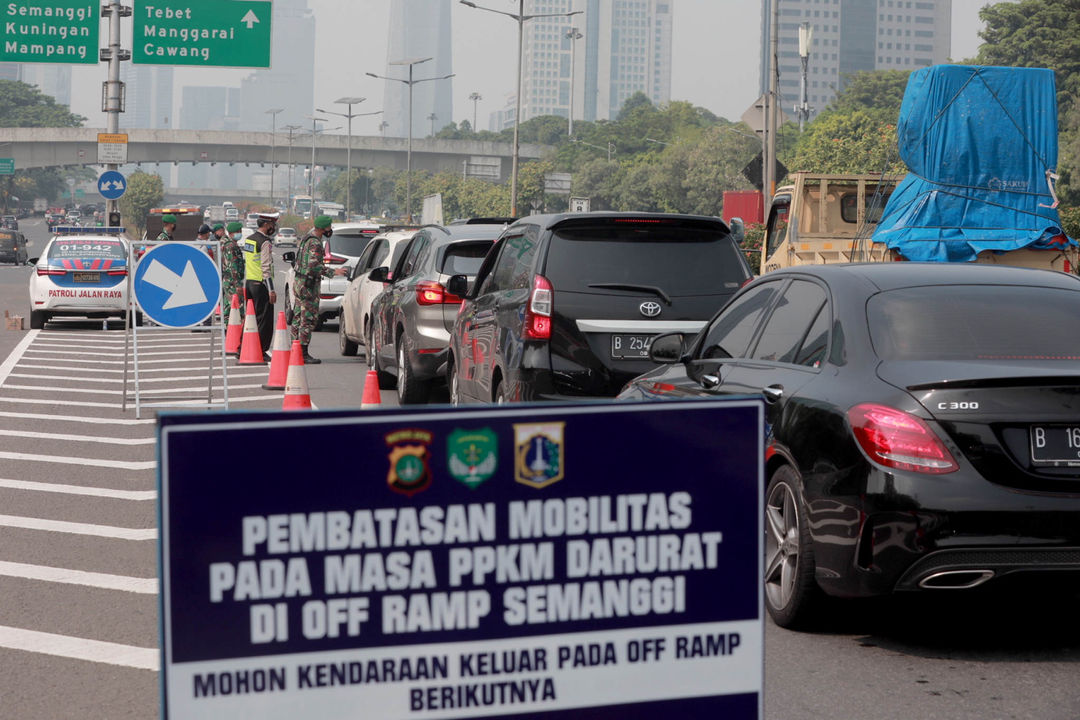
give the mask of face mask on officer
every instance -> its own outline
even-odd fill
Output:
[[[242,232],[236,232],[232,234],[232,238],[237,241],[241,240],[242,236]]]
[[[275,224],[270,224],[265,231],[265,235],[268,237],[271,237],[276,234],[277,228]]]
[[[324,229],[323,236],[324,238],[328,238],[332,236],[333,232],[332,228],[328,227]]]

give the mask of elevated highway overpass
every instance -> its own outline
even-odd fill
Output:
[[[289,152],[287,136],[267,132],[166,130],[128,129],[128,164],[189,163],[268,165],[272,160],[279,167],[286,166]],[[95,128],[0,128],[0,156],[14,158],[16,169],[98,165],[97,136],[106,130]],[[490,160],[484,167],[499,167],[499,180],[509,178],[513,145],[506,143],[425,138],[413,140],[413,169],[418,170],[460,172],[475,158],[499,158],[498,165]],[[352,136],[351,160],[353,168],[382,166],[406,170],[408,139],[373,136]],[[348,137],[322,133],[315,140],[316,166],[346,166]],[[294,166],[305,166],[311,163],[312,137],[308,135],[294,135],[291,158]],[[518,153],[522,160],[541,158],[554,149],[543,145],[522,144]]]

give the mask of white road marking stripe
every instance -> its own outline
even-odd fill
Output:
[[[66,394],[85,394],[124,395],[124,390],[93,389],[73,388],[49,386],[40,386],[4,385],[4,389],[22,390]],[[153,394],[183,392],[205,392],[206,386],[198,387],[167,388],[144,390],[142,394]],[[261,384],[249,384],[245,385],[230,385],[230,391],[236,390],[262,388]]]
[[[156,461],[120,461],[82,457],[74,457],[0,451],[0,459],[4,459],[77,465],[112,468],[132,470],[147,470],[156,468]]]
[[[196,355],[189,358],[171,358],[161,359],[141,360],[139,364],[156,364],[190,362],[200,362],[205,366],[207,359],[207,354]],[[71,358],[62,358],[64,362],[79,365],[124,365],[127,361],[122,359],[114,360],[99,360],[89,359],[85,360],[73,357]],[[61,360],[61,358],[32,358],[35,360],[45,360],[56,361]],[[215,363],[220,363],[220,354],[215,354]]]
[[[131,646],[9,627],[0,626],[0,647],[76,659],[154,671],[159,671],[160,652],[156,649]]]
[[[0,575],[40,581],[77,585],[144,594],[156,594],[158,590],[157,578],[138,578],[37,565],[0,561]]]
[[[192,351],[182,350],[177,350],[173,351],[141,351],[139,355],[144,356],[179,355],[191,354]],[[25,351],[28,353],[33,353],[37,355],[70,355],[72,351],[68,349],[54,350],[40,350],[32,348]],[[115,357],[124,353],[108,352],[99,352],[79,351],[79,355],[83,356],[100,357]],[[204,346],[203,351],[209,350]]]
[[[49,399],[33,399],[0,397],[0,402],[20,404],[35,404],[56,405],[57,401]],[[120,408],[120,403],[106,403],[71,401],[65,400],[63,404],[71,407]],[[274,395],[265,395],[246,397],[234,397],[230,394],[229,403],[256,402],[275,399]],[[183,405],[206,404],[204,400],[193,400],[182,403]],[[134,410],[134,399],[129,401],[129,409]],[[223,399],[215,398],[214,403],[223,403]],[[148,403],[141,403],[145,408]],[[153,419],[148,422],[155,422]]]
[[[136,501],[155,500],[157,495],[156,491],[136,491],[68,485],[6,479],[0,479],[0,488],[87,496]]]
[[[0,526],[100,537],[138,541],[157,540],[157,528],[138,529],[78,523],[19,516],[0,515]]]
[[[31,330],[27,334],[16,346],[0,366],[0,384],[1,386],[15,366],[22,358],[26,350],[40,332],[39,330]]]
[[[102,418],[98,417],[57,415],[0,411],[0,417],[54,421],[62,421],[95,424],[133,425],[152,424],[156,423],[155,419]]]
[[[0,436],[7,436],[23,438],[32,438],[62,440],[67,440],[79,442],[88,442],[119,445],[141,445],[152,444],[156,443],[156,438],[115,438],[99,436],[53,433],[35,432],[0,428]]]
[[[44,375],[17,373],[12,373],[9,377],[16,378],[93,383],[123,384],[123,378],[91,378],[76,376]],[[165,382],[206,380],[207,375],[179,376],[165,378],[149,379],[141,378],[139,382]],[[228,373],[229,378],[266,376],[268,372],[243,372],[237,371]],[[219,372],[213,375],[215,380],[220,380],[222,376]],[[133,377],[129,380],[133,382]]]
[[[141,368],[139,374],[185,371],[205,368],[206,357],[204,356],[196,359],[186,360],[179,360],[175,362],[201,362],[201,368],[180,367],[173,366],[157,368]],[[50,370],[71,371],[76,369],[70,366],[41,365],[21,363],[16,368],[20,370]],[[102,368],[94,368],[93,373],[98,374],[113,374],[120,375],[124,374],[124,369]],[[220,359],[214,366],[215,370],[220,369]],[[133,375],[133,369],[128,374]]]

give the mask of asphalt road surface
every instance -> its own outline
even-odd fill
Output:
[[[40,331],[0,331],[0,719],[155,718],[159,712],[154,409],[123,410],[125,333],[117,322],[61,320]],[[932,718],[1076,720],[1080,717],[1080,592],[1057,582],[1002,590],[896,598],[878,602],[837,602],[812,633],[782,631],[766,620],[765,717],[778,720]],[[209,333],[182,331],[140,335],[140,399],[205,395]],[[359,407],[366,369],[363,358],[344,358],[337,353],[336,328],[332,323],[315,336],[310,350],[325,361],[305,371],[313,403],[320,408]],[[239,409],[279,409],[283,393],[262,390],[266,368],[242,368],[228,361],[230,406]],[[28,317],[28,267],[0,266],[0,309]],[[40,221],[23,221],[33,256],[45,243]],[[384,404],[393,405],[393,392],[383,391]]]

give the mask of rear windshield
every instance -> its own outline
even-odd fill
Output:
[[[671,296],[708,295],[736,290],[750,275],[730,234],[708,229],[687,227],[676,224],[627,224],[558,229],[553,236],[544,271],[545,276],[561,291],[596,292],[595,284],[644,285],[659,287]]]
[[[880,293],[871,298],[866,307],[874,350],[884,360],[1007,360],[1030,359],[1075,361],[1080,358],[1080,291],[1020,286],[954,286],[909,288]]]
[[[448,275],[461,274],[475,276],[479,269],[487,252],[494,241],[459,243],[447,246],[439,272]]]
[[[0,236],[0,249],[9,250],[16,249],[16,244],[14,239],[9,237],[4,237]]]
[[[375,233],[361,233],[358,231],[335,231],[329,241],[333,253],[348,256],[359,256],[370,241],[374,237]]]
[[[114,258],[121,259],[126,258],[126,248],[120,240],[103,238],[72,238],[57,240],[51,244],[48,253],[49,259],[77,258]]]

